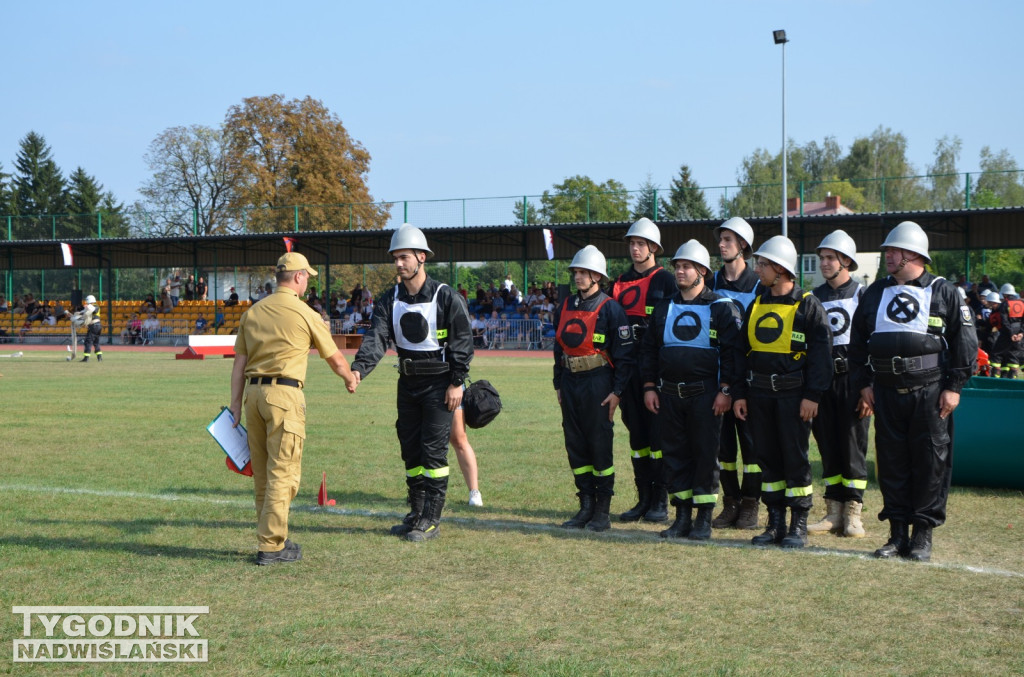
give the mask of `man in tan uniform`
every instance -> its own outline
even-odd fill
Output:
[[[234,348],[236,354],[232,371],[230,412],[236,425],[239,421],[244,395],[247,433],[254,481],[255,504],[258,518],[258,566],[301,560],[301,547],[287,538],[289,509],[300,484],[302,451],[305,437],[305,399],[302,391],[310,348],[314,346],[336,374],[345,379],[348,392],[354,392],[357,383],[345,358],[337,348],[326,324],[300,297],[306,293],[309,277],[318,275],[301,253],[288,253],[279,258],[276,269],[277,287],[273,294],[252,307],[242,315]]]

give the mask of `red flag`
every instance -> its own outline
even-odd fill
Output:
[[[294,238],[286,237],[282,237],[285,245],[286,252],[292,252],[295,242]]]
[[[317,502],[318,505],[323,506],[327,505],[328,500],[327,497],[326,471],[323,472],[322,482],[319,490]]]

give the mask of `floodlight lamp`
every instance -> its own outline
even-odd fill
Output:
[[[783,44],[788,42],[785,30],[774,30],[773,33],[774,44]]]

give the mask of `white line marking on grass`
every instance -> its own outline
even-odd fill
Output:
[[[762,548],[734,540],[715,540],[704,542],[689,541],[685,539],[659,539],[654,531],[628,530],[610,530],[598,534],[582,530],[567,530],[553,524],[495,519],[485,519],[449,516],[444,518],[445,524],[456,524],[471,528],[558,534],[568,536],[686,547],[723,547],[727,548],[776,550],[778,548]],[[105,490],[69,487],[47,487],[28,485],[0,484],[0,492],[83,495],[156,501],[202,503],[252,509],[252,500],[224,499],[185,493],[171,493],[153,494],[120,490]],[[979,574],[1024,579],[1024,572],[1020,572],[959,563],[923,563],[893,562],[879,565],[928,567]],[[291,512],[322,513],[333,515],[394,519],[401,519],[405,515],[388,511],[308,505],[292,505]],[[789,552],[821,556],[842,557],[874,561],[870,553],[835,550],[813,546]]]

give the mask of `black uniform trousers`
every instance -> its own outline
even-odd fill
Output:
[[[411,488],[423,486],[428,497],[445,498],[448,482],[448,442],[454,413],[449,411],[445,402],[445,394],[450,382],[450,374],[426,376],[400,376],[397,389],[397,413],[396,429],[406,470],[407,485]]]
[[[762,499],[766,506],[781,506],[809,510],[812,506],[811,490],[812,486],[811,469],[808,455],[810,431],[810,423],[801,420],[799,412],[802,398],[800,389],[795,389],[782,396],[759,396],[759,389],[751,389],[747,397],[748,419],[753,436],[757,440],[759,461],[762,471]]]
[[[758,498],[761,492],[762,474],[754,449],[754,440],[748,422],[738,420],[730,410],[723,415],[718,456],[721,466],[721,485],[725,496],[738,499],[742,497]],[[739,453],[741,453],[744,465],[742,483],[741,487],[738,470]],[[740,442],[737,446],[737,436]]]
[[[822,473],[825,485],[824,498],[842,502],[853,500],[863,503],[863,496],[867,483],[867,472],[866,459],[869,418],[859,418],[856,409],[859,399],[859,393],[854,392],[847,373],[834,375],[830,389],[825,391],[819,404],[818,415],[812,420],[812,429],[822,461]]]
[[[875,385],[875,441],[878,469],[878,478],[883,499],[883,506],[879,520],[891,520],[931,527],[943,525],[946,515],[946,505],[951,481],[953,420],[952,415],[943,420],[939,418],[939,400],[942,382],[935,382],[904,394],[891,387]]]
[[[650,455],[657,459],[662,449],[662,444],[659,429],[660,418],[648,410],[644,404],[643,379],[637,370],[629,380],[621,397],[620,404],[622,419],[629,432],[630,449],[634,452],[641,452],[642,456]]]
[[[717,381],[705,381],[705,392],[696,396],[681,398],[674,394],[661,392],[660,397],[660,414],[664,436],[664,457],[668,487],[674,505],[715,506],[719,486],[719,474],[718,451],[723,417],[714,415],[712,408],[718,389]]]
[[[565,444],[576,487],[580,494],[614,494],[613,429],[613,422],[609,420],[608,406],[600,404],[613,390],[613,370],[608,367],[599,367],[588,371],[573,373],[567,369],[562,371],[560,393]]]
[[[100,322],[89,323],[84,341],[84,353],[88,354],[91,348],[97,354],[102,354],[102,350],[100,347],[100,341],[102,333],[102,326]]]

